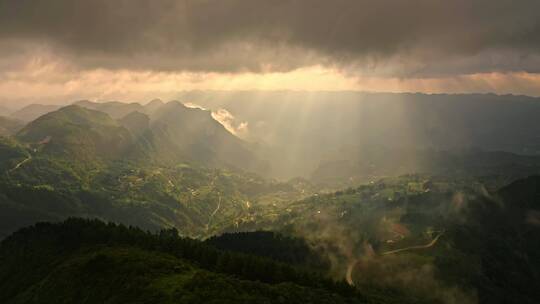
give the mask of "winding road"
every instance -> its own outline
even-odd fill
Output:
[[[216,208],[211,214],[209,217],[208,223],[206,225],[206,231],[208,232],[211,222],[216,213],[219,211],[221,204],[222,197],[220,191],[218,191],[218,204]],[[216,174],[213,179],[210,185],[211,185],[212,188],[214,188],[215,182],[218,176],[217,174]]]
[[[426,249],[431,247],[435,245],[439,239],[444,233],[444,231],[440,233],[429,243],[424,245],[412,246],[389,251],[382,253],[381,256],[387,255],[394,254],[401,252],[412,250],[422,249]],[[352,276],[355,267],[359,260],[360,259],[356,259],[351,262],[348,265],[345,278],[347,283],[351,286],[355,286]]]
[[[206,226],[206,230],[208,230],[213,217],[214,217],[217,212],[219,211],[221,203],[221,195],[219,195],[217,208],[213,211],[209,218],[209,220]]]
[[[440,237],[445,233],[443,232],[441,232],[429,243],[425,245],[413,246],[408,247],[394,250],[388,251],[381,254],[382,255],[388,255],[397,253],[405,251],[420,249],[424,249],[429,248],[435,245]]]
[[[27,162],[31,160],[32,158],[31,154],[30,156],[29,154],[28,157],[15,165],[13,168],[8,171],[9,172],[7,173],[12,172],[18,169]]]

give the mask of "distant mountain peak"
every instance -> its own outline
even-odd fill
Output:
[[[48,113],[31,122],[20,131],[18,132],[17,137],[21,141],[32,144],[38,144],[46,138],[52,138],[43,151],[45,154],[67,157],[81,161],[91,161],[98,157],[106,158],[123,156],[127,149],[132,143],[132,139],[129,131],[105,113],[73,104],[61,108],[56,111]]]
[[[73,105],[68,105],[58,109],[58,110],[48,113],[37,119],[39,120],[54,119],[61,119],[67,121],[71,123],[80,124],[91,124],[97,123],[107,125],[118,125],[107,113],[91,109],[86,108],[75,104],[71,104]]]
[[[73,102],[72,105],[76,105],[80,106],[91,105],[95,104],[97,102],[95,102],[88,100],[80,100]]]
[[[133,111],[117,121],[134,135],[138,136],[142,134],[149,129],[150,123],[150,118],[145,114],[138,111]]]
[[[187,108],[183,103],[177,100],[172,100],[165,103],[165,105],[170,106],[180,106],[186,108]]]
[[[43,115],[57,110],[62,106],[54,105],[32,104],[30,104],[16,111],[10,115],[11,118],[26,122],[30,122]]]
[[[106,113],[115,119],[119,119],[134,111],[145,112],[145,108],[141,104],[135,103],[125,103],[117,101],[100,102],[84,101],[79,101],[73,104],[78,105],[90,109],[100,111]]]
[[[144,109],[147,114],[151,114],[158,110],[166,104],[161,100],[159,99],[154,99],[144,105]]]
[[[145,105],[147,106],[157,105],[161,105],[165,104],[161,99],[157,98],[155,99],[154,99],[150,101]]]

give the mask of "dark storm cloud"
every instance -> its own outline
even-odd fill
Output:
[[[97,67],[164,70],[240,71],[288,70],[317,63],[347,67],[353,72],[358,67],[383,73],[389,65],[392,73],[416,74],[421,75],[470,73],[493,71],[540,71],[540,0],[357,0],[353,1],[337,0],[247,0],[181,1],[159,0],[102,0],[82,1],[62,0],[36,1],[20,0],[0,1],[0,45],[11,45],[0,50],[4,54],[23,42],[31,51],[36,47],[45,48],[56,54],[60,54],[78,66],[93,68]]]

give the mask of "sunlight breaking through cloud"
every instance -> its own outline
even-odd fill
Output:
[[[411,92],[436,93],[475,93],[522,94],[540,97],[540,75],[525,72],[503,73],[499,72],[429,78],[407,78],[364,76],[343,73],[338,70],[319,66],[303,68],[288,72],[280,72],[259,74],[246,72],[242,73],[188,72],[164,72],[100,69],[84,71],[76,71],[61,63],[36,60],[29,63],[21,70],[15,70],[1,74],[0,88],[4,101],[22,100],[26,102],[63,103],[79,99],[100,100],[127,100],[143,102],[155,98],[174,99],[178,92],[194,90],[257,90],[346,91]]]

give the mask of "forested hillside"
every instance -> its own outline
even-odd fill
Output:
[[[330,272],[337,278],[344,277],[361,291],[372,287],[404,289],[411,296],[449,303],[459,299],[460,303],[536,303],[540,297],[536,287],[536,279],[540,274],[538,247],[540,240],[540,201],[538,193],[539,177],[532,177],[517,181],[494,192],[488,192],[481,182],[461,179],[452,180],[414,175],[385,179],[372,184],[324,195],[318,195],[290,204],[276,216],[262,213],[257,217],[245,221],[237,227],[231,227],[230,231],[262,229],[277,231],[304,239],[315,248],[327,255],[332,263]]]
[[[61,224],[41,224],[21,230],[0,243],[0,302],[5,303],[55,303],[62,302],[95,303],[106,301],[112,303],[146,303],[151,302],[172,303],[368,303],[371,297],[381,303],[413,303],[412,299],[401,297],[386,297],[381,294],[364,295],[355,291],[344,282],[335,282],[291,265],[255,256],[217,250],[194,240],[179,238],[176,230],[165,230],[157,234],[150,234],[139,229],[93,221],[71,219]]]
[[[409,176],[407,184],[401,179],[313,198],[297,204],[275,228],[286,235],[269,232],[235,233],[212,238],[204,242],[179,237],[176,229],[164,230],[155,235],[137,228],[105,223],[93,220],[71,219],[59,224],[40,224],[18,231],[0,243],[0,300],[6,303],[80,302],[95,303],[107,299],[113,303],[129,301],[141,302],[192,303],[204,302],[219,298],[220,303],[248,303],[252,301],[294,303],[451,303],[535,303],[540,299],[535,282],[540,273],[537,245],[540,241],[538,188],[540,177],[533,177],[515,182],[491,195],[458,183],[451,185],[461,194],[450,196],[448,188],[439,181],[417,184]],[[345,267],[341,277],[336,277],[335,267],[340,258]],[[354,288],[347,285],[342,279],[347,279]],[[391,196],[407,192],[400,198]],[[312,207],[301,207],[308,202]],[[258,227],[270,227],[268,223]]]

